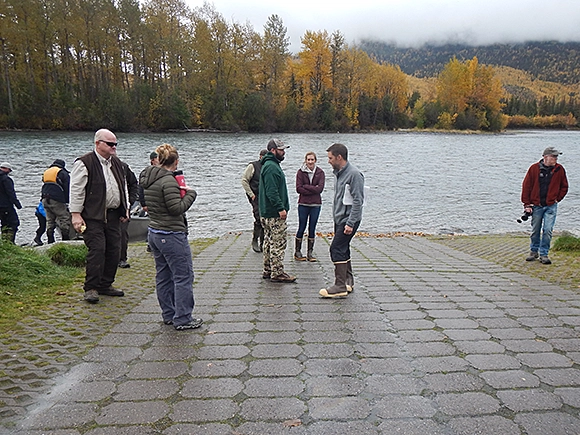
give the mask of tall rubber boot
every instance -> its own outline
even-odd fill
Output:
[[[254,225],[253,235],[252,242],[252,247],[253,251],[258,253],[262,251],[259,243],[260,229],[261,228],[256,225]]]
[[[327,289],[321,289],[319,292],[320,296],[327,298],[343,297],[348,296],[349,293],[346,286],[346,281],[348,265],[348,262],[334,262],[335,270],[335,282],[333,286]]]
[[[302,242],[303,238],[297,238],[296,236],[295,241],[295,248],[294,259],[297,261],[306,261],[306,257],[301,253]]]
[[[315,240],[314,238],[308,238],[307,245],[308,243],[307,252],[307,260],[311,262],[315,262],[318,260],[314,257],[313,252],[313,251]]]
[[[352,292],[354,289],[354,278],[352,270],[352,265],[351,260],[348,260],[347,265],[347,272],[345,284],[348,292]]]

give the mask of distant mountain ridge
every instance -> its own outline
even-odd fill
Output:
[[[461,61],[477,57],[480,63],[491,65],[506,66],[527,72],[537,79],[569,85],[575,85],[580,84],[580,42],[529,42],[518,44],[497,44],[485,46],[472,46],[457,44],[450,44],[438,46],[428,45],[418,48],[401,48],[391,44],[377,41],[363,40],[360,44],[360,48],[378,60],[400,66],[403,72],[419,77],[433,77],[438,75],[451,58],[456,57]]]

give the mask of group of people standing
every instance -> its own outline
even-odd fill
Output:
[[[263,252],[263,278],[275,282],[286,283],[296,281],[296,277],[288,274],[284,271],[284,257],[287,244],[287,218],[290,207],[285,175],[280,166],[285,157],[286,149],[290,147],[278,139],[271,139],[266,148],[260,152],[260,159],[249,164],[242,175],[242,185],[252,206],[254,217],[254,229],[252,241],[252,249],[257,252]],[[335,267],[335,285],[320,290],[319,294],[326,298],[344,297],[350,293],[354,286],[350,252],[350,242],[361,222],[364,199],[364,176],[357,168],[348,162],[348,148],[342,144],[335,143],[327,149],[328,160],[336,178],[333,210],[334,234],[330,249],[330,255]],[[316,237],[316,228],[322,205],[321,195],[325,185],[325,173],[317,164],[317,155],[311,151],[305,154],[303,165],[296,172],[296,191],[299,195],[298,202],[298,227],[295,237],[294,260],[299,261],[317,261],[313,251]],[[307,229],[307,248],[306,255],[302,254],[303,239]]]
[[[148,248],[153,254],[156,267],[156,291],[164,323],[178,330],[196,329],[203,324],[202,319],[193,317],[194,301],[193,289],[194,275],[186,213],[196,199],[197,192],[186,184],[178,168],[180,158],[176,148],[168,144],[159,145],[151,155],[151,164],[140,173],[138,182],[128,165],[117,157],[117,136],[109,130],[101,129],[94,134],[94,149],[75,160],[70,174],[63,160],[58,159],[43,173],[42,199],[36,211],[36,216],[47,218],[46,229],[49,243],[54,242],[54,229],[59,228],[63,241],[71,238],[73,234],[81,234],[88,251],[84,285],[84,299],[90,303],[97,303],[101,295],[123,297],[125,292],[113,286],[118,266],[122,265],[122,244],[127,242],[122,235],[130,218],[130,205],[138,199],[149,215]],[[263,253],[262,277],[276,283],[292,283],[297,279],[284,271],[284,257],[287,245],[287,219],[290,206],[285,175],[280,165],[289,146],[278,139],[271,139],[258,160],[250,163],[244,172],[242,182],[255,218],[251,249]],[[333,206],[334,235],[330,247],[330,257],[334,265],[334,284],[319,291],[320,296],[327,298],[345,297],[354,289],[354,279],[351,258],[350,243],[361,223],[365,195],[364,176],[348,159],[348,149],[344,144],[334,143],[325,151],[335,176]],[[558,204],[568,192],[568,183],[563,166],[557,163],[560,152],[551,146],[544,150],[542,160],[530,166],[522,185],[522,199],[525,213],[532,218],[530,253],[525,260],[551,264],[548,256]],[[325,173],[317,164],[316,153],[308,152],[296,175],[299,223],[295,239],[294,260],[317,262],[313,252],[325,181]],[[15,208],[22,208],[10,176],[13,167],[6,161],[0,164],[0,219],[3,239],[13,243],[19,222]],[[302,254],[303,239],[307,230],[307,255]],[[34,242],[41,244],[42,224]]]

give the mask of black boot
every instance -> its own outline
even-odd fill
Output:
[[[308,238],[307,245],[308,243],[307,252],[307,260],[311,262],[315,262],[318,260],[314,257],[313,253],[313,249],[315,241],[315,239],[313,238]]]
[[[55,243],[54,230],[55,229],[47,230],[47,237],[48,241],[47,242],[48,244]]]
[[[304,239],[300,238],[297,238],[296,236],[295,241],[295,248],[294,259],[297,261],[306,261],[306,259],[301,252],[302,240]]]

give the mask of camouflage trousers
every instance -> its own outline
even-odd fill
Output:
[[[264,262],[264,275],[269,274],[273,277],[284,273],[284,267],[283,263],[287,242],[287,224],[286,220],[278,218],[266,218],[262,217],[261,222],[264,232],[263,254]]]

